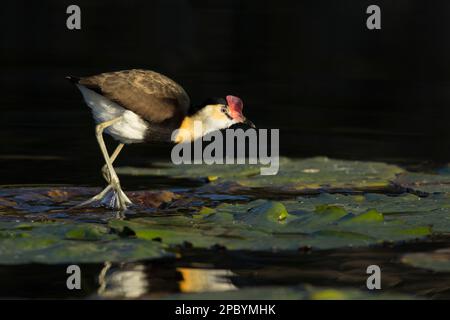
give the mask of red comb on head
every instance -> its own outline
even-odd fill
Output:
[[[238,97],[230,95],[229,94],[226,98],[228,105],[235,111],[241,112],[243,108],[243,104],[242,100]]]

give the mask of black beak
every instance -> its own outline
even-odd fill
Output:
[[[252,128],[256,129],[256,127],[253,123],[253,122],[247,119],[245,119],[242,123],[247,125]]]

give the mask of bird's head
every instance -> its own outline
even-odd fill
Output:
[[[201,137],[211,132],[228,128],[233,125],[241,123],[249,126],[255,128],[254,124],[250,121],[246,119],[242,112],[243,107],[243,103],[241,99],[234,96],[228,95],[225,99],[221,98],[209,98],[200,105],[192,109],[189,116],[184,119],[180,127],[181,131],[177,130],[172,140],[177,143],[192,141]],[[200,123],[201,130],[197,130],[196,124]]]
[[[235,96],[229,95],[225,99],[221,98],[210,98],[205,101],[194,115],[193,119],[201,121],[203,126],[206,130],[205,134],[217,130],[228,128],[234,124],[242,123],[254,128],[254,124],[250,121],[246,119],[242,112],[243,108],[243,103],[241,99]]]

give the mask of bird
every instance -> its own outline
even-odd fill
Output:
[[[150,70],[136,69],[108,72],[85,77],[66,76],[66,78],[79,89],[86,104],[90,107],[96,124],[95,133],[105,164],[102,168],[102,173],[108,185],[100,193],[76,206],[81,207],[98,203],[108,208],[123,211],[130,207],[133,203],[123,191],[117,174],[114,169],[113,164],[125,145],[137,143],[161,142],[176,143],[187,143],[199,138],[213,131],[224,129],[238,123],[242,123],[254,128],[254,124],[242,114],[243,102],[239,97],[228,95],[223,98],[209,98],[199,105],[192,105],[190,98],[182,86],[163,74]],[[113,152],[109,154],[103,138],[104,133],[109,135],[119,143]],[[202,131],[194,130],[193,125],[194,121],[200,121],[202,125]],[[173,134],[178,129],[192,134]]]

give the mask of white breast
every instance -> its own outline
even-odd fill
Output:
[[[114,119],[122,116],[122,119],[113,125],[104,130],[109,134],[114,138],[119,141],[125,144],[142,142],[148,129],[148,123],[135,113],[122,107],[99,94],[85,87],[78,85],[78,86],[87,104],[91,109],[96,123],[100,123]]]

